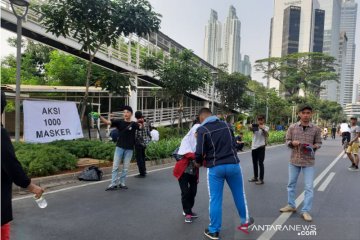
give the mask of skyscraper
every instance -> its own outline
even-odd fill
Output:
[[[241,62],[241,73],[245,75],[246,76],[251,76],[252,70],[251,62],[250,61],[250,57],[248,55],[244,55],[244,59]]]
[[[344,33],[344,31],[340,33],[339,50],[338,60],[339,64],[338,66],[338,70],[340,77],[340,82],[338,83],[336,101],[344,107],[347,103],[351,103],[353,91],[352,86],[352,81],[351,83],[351,87],[346,85],[348,85],[348,84],[345,78],[346,64],[346,57],[348,53],[347,51],[348,49],[348,38],[345,31]]]
[[[338,61],[339,51],[340,30],[341,8],[341,0],[318,0],[321,9],[325,11],[324,40],[323,53],[327,54],[336,58],[336,64],[340,65],[342,64]],[[339,96],[339,92],[341,87],[341,73],[337,68],[337,72],[339,73],[339,82],[332,80],[321,83],[324,88],[321,92],[321,98],[332,101],[339,101],[336,96]]]
[[[315,51],[320,52],[323,47],[323,31],[325,12],[319,8],[318,0],[275,0],[274,15],[271,21],[270,57],[279,57],[296,52],[313,52]],[[271,88],[280,89],[280,82],[274,79],[268,79],[268,86]]]
[[[211,9],[210,18],[205,28],[205,32],[204,53],[204,59],[211,64],[216,67],[220,64],[221,60],[221,28],[222,30],[221,24],[218,20],[218,15],[216,11],[212,10]]]
[[[240,72],[240,64],[241,60],[240,49],[241,36],[240,38],[241,27],[241,23],[236,14],[236,10],[234,6],[230,6],[229,12],[223,29],[223,39],[222,56],[221,63],[224,63],[228,65],[228,69],[229,73],[236,72]]]
[[[345,88],[344,103],[351,103],[351,102],[355,103],[357,99],[358,93],[356,92],[352,93],[352,90],[357,91],[358,88],[356,87],[353,88],[354,84],[354,79],[355,57],[355,51],[356,47],[355,42],[356,29],[357,13],[357,3],[353,0],[343,0],[341,10],[341,20],[340,29],[346,33],[347,39],[347,52],[345,62],[345,68],[343,72],[344,86]],[[353,96],[351,99],[351,94]],[[355,83],[355,85],[359,83]]]

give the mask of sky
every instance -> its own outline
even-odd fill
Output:
[[[241,22],[241,51],[242,57],[244,54],[249,55],[253,64],[256,60],[268,57],[269,47],[270,25],[270,20],[273,14],[273,0],[180,0],[149,0],[155,10],[162,15],[161,31],[185,47],[193,50],[198,56],[203,57],[203,49],[205,33],[205,26],[210,16],[210,8],[218,12],[219,20],[224,23],[230,7],[228,6],[233,5],[237,11],[237,15]],[[358,15],[356,43],[357,44],[355,70],[355,82],[358,83],[360,79],[360,6],[358,6]],[[15,53],[15,49],[7,46],[6,39],[10,36],[16,36],[2,29],[1,30],[0,42],[1,44],[0,56],[2,57],[10,53]],[[257,73],[253,70],[252,78],[259,81],[265,82],[261,73]]]

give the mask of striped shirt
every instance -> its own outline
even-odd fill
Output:
[[[301,125],[301,122],[297,122],[289,127],[286,136],[286,141],[288,146],[292,148],[290,163],[297,166],[313,166],[315,160],[314,155],[306,147],[307,145],[311,147],[315,144],[320,147],[322,143],[321,138],[321,129],[317,126],[311,123],[305,127]],[[300,145],[294,148],[291,144],[292,141],[299,141]]]

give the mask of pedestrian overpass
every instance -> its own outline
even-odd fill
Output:
[[[145,38],[132,34],[129,37],[121,36],[116,46],[106,47],[108,46],[102,46],[95,56],[94,63],[113,71],[128,74],[134,77],[134,85],[138,88],[140,80],[151,84],[157,88],[161,85],[159,80],[155,77],[153,72],[141,69],[140,64],[142,59],[146,56],[162,51],[164,58],[169,57],[171,49],[180,50],[186,49],[184,47],[163,33],[159,32],[150,34]],[[30,6],[27,16],[22,25],[22,35],[26,37],[87,60],[89,59],[88,54],[80,50],[81,46],[76,39],[72,38],[57,37],[51,33],[47,32],[45,27],[40,22],[40,14]],[[145,116],[157,120],[167,119],[163,122],[159,120],[158,125],[167,125],[171,122],[176,122],[175,119],[169,119],[169,112],[176,118],[176,109],[155,109],[145,109],[139,106],[138,99],[142,91],[132,91],[128,99],[129,104],[136,110],[143,110]],[[16,26],[17,20],[12,11],[9,0],[1,0],[1,27],[5,29],[16,33]],[[203,106],[208,106],[212,99],[212,88],[208,84],[205,88],[188,94],[188,97],[195,101],[203,103]],[[216,68],[199,57],[195,56],[199,59],[199,64],[215,72]],[[192,119],[194,111],[185,111],[185,119]],[[219,97],[215,96],[214,103],[220,103]],[[166,116],[161,116],[161,114],[166,114]]]

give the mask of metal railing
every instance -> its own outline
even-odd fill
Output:
[[[141,69],[140,67],[141,59],[147,56],[156,54],[161,51],[163,56],[163,60],[168,57],[169,57],[171,49],[182,50],[186,48],[184,47],[161,32],[156,33],[151,33],[145,39],[134,34],[130,34],[129,36],[121,36],[115,45],[109,47],[105,45],[101,46],[97,54],[103,54],[107,56],[109,63],[113,58],[123,63],[136,69],[136,70]],[[36,10],[34,9],[30,6],[26,20],[43,28],[44,30],[44,35],[53,35],[50,33],[45,32],[46,27],[42,25],[40,20],[41,14]],[[192,93],[195,96],[199,96],[210,101],[212,98],[210,91],[206,91],[210,87],[209,86]],[[6,11],[12,14],[12,10],[8,0],[1,0],[1,9]],[[201,66],[208,68],[210,70],[215,70],[216,68],[199,57],[195,55],[198,59]],[[67,41],[74,41],[79,45],[78,40],[71,37],[67,37]],[[219,102],[219,98],[215,95],[215,101]]]
[[[178,109],[176,108],[162,108],[158,109],[147,109],[142,111],[143,115],[147,121],[148,121],[155,125],[169,125],[176,124],[178,121]],[[182,119],[183,122],[190,122],[194,120],[194,118],[198,113],[202,106],[195,106],[193,107],[184,107]],[[113,112],[112,115],[115,118],[122,118],[123,115],[122,112]]]

